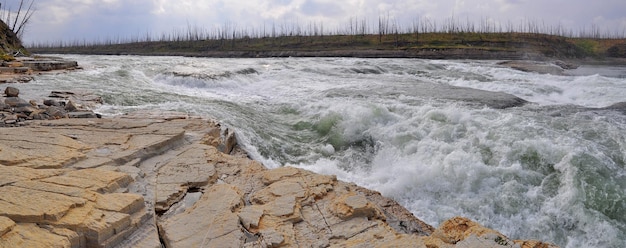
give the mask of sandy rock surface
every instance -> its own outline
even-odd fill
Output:
[[[114,118],[92,119],[62,119],[51,121],[30,121],[26,126],[0,128],[0,247],[336,247],[551,247],[538,241],[514,241],[495,231],[461,217],[449,220],[436,229],[418,219],[396,202],[368,189],[337,180],[335,176],[317,174],[301,169],[286,167],[270,170],[246,157],[244,152],[237,146],[234,132],[213,121],[175,113],[139,113]]]

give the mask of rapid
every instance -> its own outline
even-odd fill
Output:
[[[450,61],[407,59],[300,58],[221,59],[210,58],[62,55],[66,59],[77,60],[84,69],[55,75],[43,74],[29,84],[18,85],[25,98],[40,99],[53,90],[89,90],[103,97],[105,104],[95,111],[108,116],[143,110],[179,111],[215,119],[236,130],[238,141],[254,160],[261,161],[266,167],[293,166],[337,177],[377,191],[396,200],[420,219],[434,226],[451,217],[465,216],[515,239],[536,239],[554,243],[563,247],[626,247],[626,108],[608,109],[604,107],[626,101],[626,67],[584,66],[563,76],[519,71],[498,65],[496,61]],[[530,102],[522,106],[501,108],[494,104],[503,101],[503,92]]]

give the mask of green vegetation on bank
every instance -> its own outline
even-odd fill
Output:
[[[509,59],[535,57],[580,58],[590,57],[595,58],[617,57],[626,58],[626,29],[623,33],[603,31],[596,26],[576,32],[566,29],[561,26],[552,27],[531,21],[523,22],[517,25],[510,22],[502,24],[484,20],[477,24],[452,18],[439,23],[428,19],[417,19],[408,25],[403,25],[387,17],[381,16],[374,22],[364,19],[351,18],[347,25],[330,28],[321,23],[310,23],[304,26],[297,23],[284,23],[242,28],[232,23],[210,29],[193,26],[160,35],[148,33],[125,38],[120,37],[94,41],[64,41],[47,43],[31,44],[29,50],[38,53],[118,54],[208,56],[221,57],[292,56],[344,56],[367,57],[395,57]]]
[[[246,52],[244,56],[252,56],[259,52],[316,52],[323,55],[325,51],[331,56],[333,51],[348,51],[356,52],[357,56],[359,51],[396,51],[413,52],[437,50],[445,53],[446,50],[470,50],[474,51],[503,52],[536,53],[547,57],[568,58],[580,58],[591,57],[595,58],[614,57],[626,58],[626,39],[607,39],[573,38],[545,34],[511,33],[421,33],[419,34],[393,34],[377,35],[373,34],[355,35],[303,36],[282,36],[278,37],[225,39],[207,40],[151,41],[142,41],[119,44],[109,44],[33,47],[29,48],[32,52],[39,53],[115,54],[164,55],[177,55],[206,56],[213,54],[217,56],[226,52]]]
[[[34,5],[34,0],[27,0],[13,1],[8,3],[5,1],[0,2],[0,61],[10,61],[15,60],[14,56],[21,55],[29,55],[28,51],[24,47],[20,39],[26,28],[35,10]],[[12,2],[16,6],[11,6]],[[17,7],[14,9],[11,7]]]
[[[27,53],[17,35],[2,21],[0,19],[0,61],[11,61],[15,59],[13,55],[18,52],[23,53]]]

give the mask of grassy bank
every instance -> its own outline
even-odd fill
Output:
[[[295,35],[255,38],[244,37],[227,39],[186,39],[162,41],[145,40],[118,44],[75,44],[36,46],[29,48],[30,52],[39,53],[113,54],[165,55],[203,56],[224,57],[287,56],[344,56],[367,57],[405,57],[446,58],[446,54],[456,55],[452,58],[472,58],[485,59],[503,57],[507,59],[523,58],[529,55],[553,58],[626,58],[626,39],[574,38],[553,35],[526,33],[476,33],[468,32],[446,33],[409,33],[338,35],[319,35],[315,36]]]

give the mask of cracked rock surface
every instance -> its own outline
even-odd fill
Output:
[[[552,247],[537,241],[514,241],[497,232],[465,218],[457,217],[445,222],[437,229],[419,220],[396,202],[368,189],[337,180],[335,176],[317,174],[301,169],[286,167],[271,170],[248,158],[236,144],[234,133],[215,122],[176,113],[137,113],[113,118],[95,119],[63,119],[52,121],[33,121],[22,127],[0,128],[0,247],[306,247]]]

